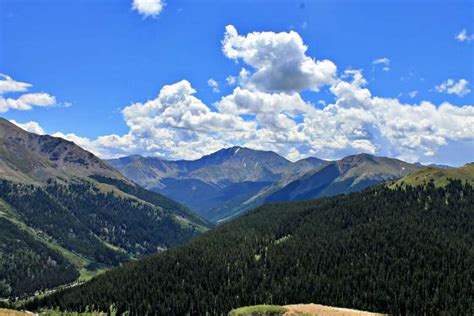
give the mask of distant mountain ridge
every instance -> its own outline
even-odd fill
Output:
[[[47,135],[38,135],[27,132],[6,120],[0,118],[0,297],[20,296],[88,277],[106,268],[117,265],[124,261],[184,243],[208,228],[209,224],[184,206],[158,193],[147,190],[129,180],[107,163],[71,142]]]
[[[183,203],[205,218],[215,221],[233,214],[246,201],[263,189],[285,177],[289,174],[302,174],[326,163],[323,159],[312,158],[306,159],[293,163],[273,152],[254,150],[244,147],[236,146],[229,148],[225,148],[196,160],[184,160],[170,161],[153,157],[129,156],[117,159],[107,160],[111,165],[119,170],[130,179],[151,190],[162,194]]]
[[[367,154],[360,154],[346,157],[338,161],[332,162],[320,169],[308,174],[290,183],[281,189],[273,193],[264,200],[268,202],[302,200],[322,196],[328,196],[359,191],[367,187],[384,181],[397,179],[425,167],[421,167],[392,158],[380,157]]]
[[[215,222],[221,222],[234,218],[249,209],[268,202],[297,200],[357,191],[386,180],[394,180],[425,167],[421,165],[407,163],[396,159],[380,157],[364,154],[349,156],[337,161],[327,161],[312,157],[292,162],[272,151],[261,151],[238,146],[226,148],[196,160],[186,160],[170,161],[154,157],[130,156],[117,159],[107,160],[111,165],[119,170],[130,179],[149,189],[160,193],[186,205],[208,220]]]

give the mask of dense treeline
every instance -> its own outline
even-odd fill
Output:
[[[0,197],[12,206],[21,218],[24,223],[50,237],[56,242],[65,248],[76,253],[81,254],[87,258],[102,264],[113,265],[125,260],[126,256],[108,247],[96,236],[89,229],[86,225],[77,218],[73,212],[76,210],[66,208],[58,200],[53,198],[44,188],[32,185],[18,184],[7,181],[0,181]],[[63,201],[64,202],[74,203],[74,199],[72,201]],[[54,188],[57,184],[49,184]],[[64,185],[64,190],[70,189]],[[90,215],[94,211],[90,208]]]
[[[102,189],[92,181],[77,179],[69,179],[66,184],[51,180],[44,186],[14,183],[9,181],[0,181],[0,197],[15,214],[16,220],[30,228],[33,233],[86,259],[89,263],[87,267],[91,271],[101,267],[116,266],[132,257],[136,258],[187,242],[203,229],[191,223],[176,218],[181,215],[185,220],[186,208],[178,211],[161,206],[153,193],[148,194],[149,202],[140,200],[116,190],[112,194],[111,187]],[[78,275],[78,267],[71,266],[63,256],[55,251],[48,249],[48,245],[26,237],[18,238],[20,232],[13,222],[5,221],[0,227],[0,297],[19,296],[73,281]],[[144,198],[146,193],[136,189]]]
[[[146,201],[154,205],[158,205],[163,208],[168,210],[172,210],[179,215],[184,216],[193,220],[194,222],[204,226],[210,225],[205,220],[201,218],[197,215],[181,204],[160,194],[143,188],[137,185],[132,185],[123,181],[99,175],[95,175],[90,177],[101,183],[109,184],[114,186],[126,193],[134,196],[144,201]]]
[[[52,307],[67,310],[83,311],[89,309],[107,311],[113,304],[120,313],[127,311],[132,315],[221,315],[236,307],[266,303],[283,305],[291,303],[315,303],[395,314],[426,315],[474,315],[474,187],[453,180],[446,188],[436,188],[431,183],[424,186],[390,189],[380,186],[360,193],[308,201],[265,205],[231,223],[225,224],[181,247],[131,263],[100,276],[85,285],[60,292],[30,304],[28,308]]]
[[[166,248],[180,244],[194,237],[197,233],[194,227],[185,227],[176,221],[174,212],[145,203],[140,203],[135,199],[117,196],[117,193],[108,192],[104,193],[91,183],[84,181],[70,182],[68,186],[61,185],[56,182],[51,181],[46,188],[47,192],[76,218],[104,241],[126,250],[130,254],[137,256],[154,253],[160,248]]]
[[[26,224],[45,233],[67,249],[85,256],[99,263],[110,265],[115,265],[129,257],[121,251],[117,251],[108,246],[104,242],[123,249],[128,253],[134,256],[139,256],[156,252],[160,248],[165,248],[179,244],[190,239],[197,234],[195,227],[185,227],[176,220],[173,212],[137,200],[126,196],[122,197],[115,193],[102,191],[91,182],[80,180],[71,181],[66,185],[50,180],[47,186],[41,187],[32,185],[18,184],[7,181],[0,181],[0,197],[14,207]]]
[[[74,281],[79,275],[74,266],[70,263],[59,253],[49,248],[42,243],[36,240],[27,232],[21,229],[6,219],[0,217],[0,298],[21,296],[26,293],[33,293],[38,290],[43,290]]]

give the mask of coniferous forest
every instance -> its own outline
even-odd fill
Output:
[[[0,298],[21,297],[76,281],[82,268],[92,273],[101,268],[109,268],[131,259],[154,253],[160,250],[186,242],[198,234],[203,228],[191,221],[181,223],[177,217],[195,219],[197,223],[207,224],[191,213],[186,208],[158,194],[117,181],[113,184],[121,185],[122,189],[130,191],[129,195],[123,192],[102,190],[100,184],[113,181],[103,176],[99,184],[75,178],[66,184],[50,179],[45,186],[16,183],[4,180],[0,181]],[[69,259],[72,255],[82,262],[79,266]],[[133,194],[140,195],[143,199],[138,200]]]
[[[188,244],[115,269],[84,284],[29,303],[26,307],[31,309],[52,308],[75,311],[95,310],[108,311],[112,306],[121,314],[128,311],[130,315],[221,315],[236,307],[258,304],[316,303],[400,315],[474,315],[474,188],[469,184],[452,180],[445,188],[437,188],[431,183],[416,187],[392,188],[378,186],[359,193],[307,201],[271,204],[260,207],[232,222],[221,226],[195,239]]]

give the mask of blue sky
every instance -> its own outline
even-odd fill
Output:
[[[460,164],[474,160],[472,121],[474,98],[473,87],[474,1],[166,1],[161,11],[153,17],[132,9],[132,0],[71,1],[57,0],[1,0],[0,5],[0,71],[15,81],[32,84],[27,91],[5,91],[2,98],[19,99],[22,94],[43,92],[55,97],[51,104],[20,110],[14,106],[6,106],[1,115],[18,123],[36,122],[44,132],[69,138],[104,157],[137,153],[173,158],[194,158],[222,146],[240,144],[261,149],[275,150],[293,160],[309,155],[331,158],[362,151],[416,161]],[[340,81],[354,84],[355,75],[347,69],[360,70],[366,82],[354,89],[369,90],[372,97],[397,99],[399,103],[416,107],[426,100],[438,108],[445,102],[464,110],[452,120],[440,122],[440,113],[429,115],[433,110],[426,111],[427,125],[418,135],[405,126],[387,132],[385,127],[397,121],[395,112],[390,118],[384,117],[384,125],[363,120],[348,129],[341,120],[352,120],[346,115],[330,116],[339,123],[332,126],[321,125],[318,130],[327,135],[309,134],[322,114],[286,106],[293,101],[278,99],[285,105],[275,110],[281,117],[270,122],[268,111],[260,109],[230,110],[218,104],[225,96],[234,95],[237,87],[262,96],[263,103],[279,94],[292,95],[296,93],[308,104],[322,110],[332,103],[346,110],[364,109],[370,113],[376,113],[356,100],[344,102],[344,96],[330,91]],[[251,77],[261,68],[245,59],[248,47],[239,47],[238,57],[232,58],[222,48],[227,25],[232,25],[241,37],[250,41],[248,34],[266,32],[288,35],[294,30],[308,48],[303,55],[316,61],[328,60],[338,68],[331,79],[312,86],[308,84],[289,89],[273,89],[271,84],[256,84],[256,77]],[[219,117],[200,112],[197,127],[187,113],[166,121],[162,110],[154,110],[138,117],[139,108],[130,108],[127,114],[122,111],[127,107],[156,99],[163,86],[175,84],[185,79],[196,92],[180,89],[175,90],[197,99],[190,99],[187,110],[197,101]],[[233,85],[225,84],[228,76],[238,77],[242,67],[250,71],[250,80],[239,80]],[[286,135],[304,131],[305,135],[283,139],[274,128],[284,125]],[[242,124],[241,133],[231,133],[232,127],[220,125]],[[218,84],[218,94],[207,82],[213,78]],[[219,127],[206,126],[207,119],[218,122]],[[120,138],[97,139],[111,134]],[[465,38],[455,39],[465,29]],[[156,116],[161,116],[160,121],[151,123]],[[427,132],[434,129],[433,140]],[[285,124],[286,117],[295,123]],[[334,147],[335,140],[344,140]],[[308,119],[305,126],[292,126],[304,123]],[[167,137],[170,141],[157,141]]]

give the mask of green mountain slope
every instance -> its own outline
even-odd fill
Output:
[[[9,247],[0,248],[0,282],[6,290],[0,296],[30,294],[35,291],[60,285],[76,279],[79,274],[88,275],[99,269],[115,266],[127,260],[143,256],[184,243],[208,228],[208,224],[184,206],[157,193],[146,190],[124,178],[120,173],[98,158],[70,142],[49,136],[41,136],[29,133],[4,120],[0,120],[0,200],[2,225],[6,228],[0,232],[0,239],[5,241],[18,240],[21,251],[9,253]],[[46,254],[55,262],[55,269],[43,269]],[[31,285],[27,287],[21,284],[32,280]],[[18,276],[14,281],[8,276],[13,274]]]
[[[38,239],[35,234],[7,219],[4,215],[0,215],[0,297],[14,297],[44,289],[71,282],[79,277],[79,273],[74,265],[70,262],[59,252],[49,247],[43,242]]]
[[[425,183],[432,182],[437,186],[446,186],[450,179],[458,179],[462,181],[466,181],[474,184],[474,163],[470,163],[462,167],[456,168],[444,169],[446,168],[434,168],[432,167],[420,170],[404,177],[395,182],[392,186],[401,185],[399,186],[412,185],[421,185]]]
[[[401,315],[466,315],[474,313],[472,282],[474,274],[474,187],[456,180],[445,187],[437,188],[431,183],[424,186],[391,189],[383,184],[359,193],[313,200],[264,205],[232,222],[224,224],[181,247],[131,263],[102,275],[81,286],[65,290],[29,304],[29,309],[48,308],[82,311],[88,308],[106,311],[113,305],[119,314],[127,312],[131,315],[222,315],[237,307],[259,304],[287,305],[293,303],[312,303]]]

